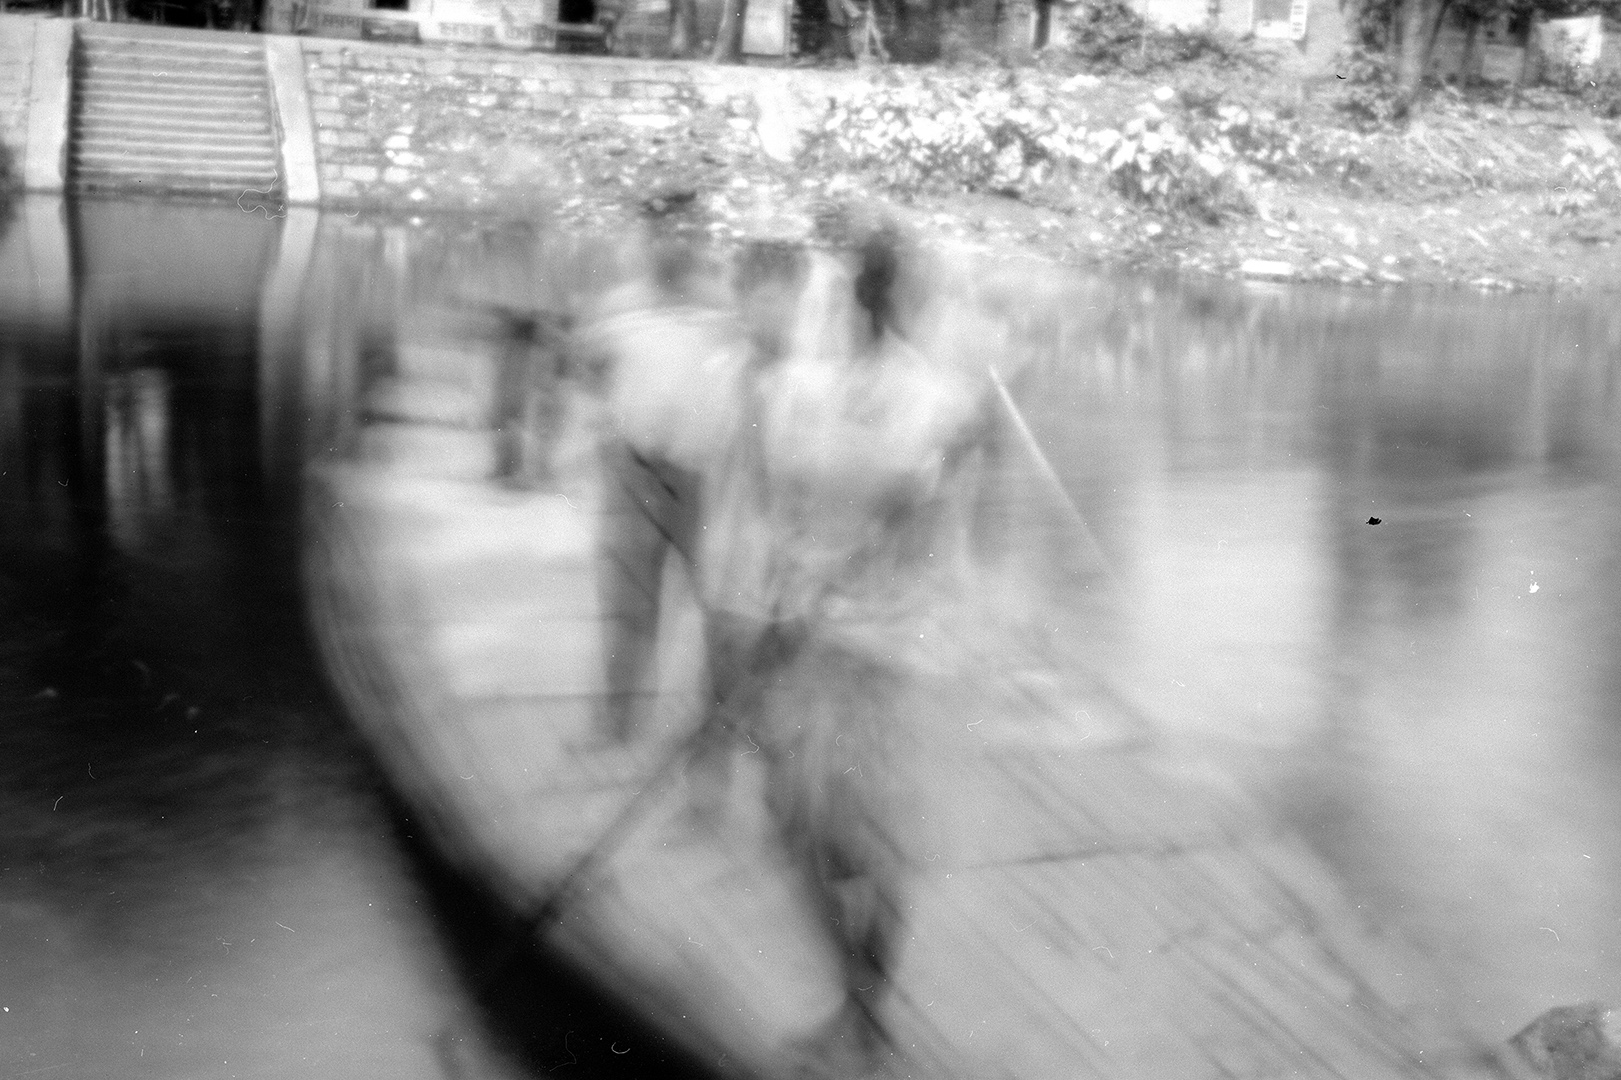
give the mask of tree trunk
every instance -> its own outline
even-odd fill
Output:
[[[671,0],[670,52],[672,56],[683,58],[691,56],[698,47],[697,12],[697,0]]]
[[[1542,46],[1541,23],[1539,19],[1533,18],[1527,30],[1523,44],[1521,64],[1516,84],[1517,88],[1528,86],[1539,79],[1541,75],[1540,55]]]
[[[917,29],[917,38],[918,52],[915,59],[921,62],[933,62],[939,60],[942,52],[944,21],[943,0],[924,0],[913,13],[913,24]]]
[[[742,29],[746,0],[725,0],[710,60],[716,63],[735,63],[740,59],[741,49]]]
[[[1400,31],[1397,74],[1399,86],[1410,93],[1416,93],[1420,88],[1427,69],[1441,23],[1450,5],[1450,0],[1403,0],[1400,11]]]
[[[1014,63],[1026,61],[1032,55],[1034,43],[1032,33],[1034,6],[1031,0],[1002,0],[998,21],[999,51],[1004,60]]]
[[[1423,55],[1423,71],[1428,72],[1430,65],[1430,61],[1441,31],[1451,7],[1452,0],[1440,0],[1434,13],[1434,17],[1425,40],[1425,47]]]
[[[972,40],[976,46],[988,49],[994,47],[996,40],[997,17],[999,6],[996,0],[971,0],[964,6],[970,21]]]
[[[1477,82],[1477,68],[1479,60],[1478,38],[1482,20],[1476,16],[1470,16],[1459,68],[1459,84],[1467,88]]]

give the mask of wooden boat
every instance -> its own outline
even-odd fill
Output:
[[[599,738],[604,611],[597,585],[601,482],[588,455],[558,450],[550,490],[517,490],[489,481],[495,454],[478,388],[490,385],[487,363],[453,341],[401,347],[392,370],[356,387],[343,451],[311,467],[307,573],[313,623],[337,687],[399,786],[448,854],[536,918],[535,934],[725,1075],[785,1077],[804,1065],[796,1047],[842,1003],[837,956],[758,810],[761,773],[742,750],[727,826],[693,826],[680,750],[695,727],[703,677],[696,616],[677,575],[668,581],[657,678],[645,687],[647,724],[629,745]],[[1413,957],[1362,926],[1326,865],[1246,791],[1162,745],[1105,682],[1062,671],[1032,672],[990,636],[966,630],[955,645],[1012,689],[919,709],[910,741],[916,861],[905,943],[883,1019],[897,1046],[892,1075],[1059,1080],[1082,1078],[1350,1077],[1357,1080],[1489,1074],[1430,1002],[1414,1000]],[[1044,679],[1049,688],[1038,704],[1023,690]]]

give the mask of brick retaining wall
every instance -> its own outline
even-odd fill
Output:
[[[549,205],[583,190],[596,195],[645,192],[664,186],[696,186],[703,178],[681,175],[668,148],[701,146],[713,180],[723,183],[736,167],[771,157],[785,162],[799,131],[823,115],[828,98],[847,94],[866,78],[851,72],[713,65],[699,61],[654,61],[313,38],[276,38],[302,53],[302,72],[314,126],[313,149],[321,203],[525,210]],[[38,114],[35,39],[47,20],[69,32],[67,21],[0,14],[0,140],[20,168],[28,142],[31,111]],[[65,58],[50,83],[58,97],[66,95],[69,75]]]
[[[360,201],[458,207],[537,205],[565,189],[624,187],[627,194],[684,179],[660,170],[660,147],[698,139],[718,167],[774,152],[782,160],[799,129],[819,116],[829,97],[848,93],[859,78],[851,73],[716,66],[699,62],[655,61],[428,48],[418,46],[305,38],[302,42],[323,201]],[[617,156],[618,168],[601,169],[604,153]]]
[[[17,14],[0,14],[0,143],[8,152],[14,168],[21,169],[26,144],[29,114],[30,86],[32,76],[36,18]]]

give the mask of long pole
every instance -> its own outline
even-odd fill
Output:
[[[1064,486],[1056,470],[1040,446],[997,368],[994,364],[987,367],[999,400],[1019,437],[1019,441],[1036,468],[1043,481],[1080,535],[1090,554],[1112,580],[1117,577],[1106,554],[1076,503]]]
[[[703,737],[711,734],[707,723],[701,723],[696,731],[682,739],[592,845],[559,880],[543,901],[523,917],[511,946],[515,949],[517,935],[530,936],[557,919],[580,882],[598,865],[614,855],[635,826],[641,824],[656,795],[663,794]],[[1041,448],[999,371],[992,364],[988,369],[1001,406],[1017,432],[1021,445],[1096,561],[1111,578],[1115,576],[1108,559],[1078,506],[1064,487],[1061,478]],[[491,977],[501,972],[511,958],[510,952],[496,962]]]

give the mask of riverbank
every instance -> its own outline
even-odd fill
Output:
[[[794,156],[782,161],[754,152],[721,157],[700,142],[670,141],[648,163],[634,159],[634,143],[603,129],[578,136],[577,168],[595,179],[564,198],[561,213],[576,221],[611,219],[666,191],[692,196],[696,225],[720,236],[809,234],[818,207],[831,199],[868,198],[931,234],[1004,256],[1029,256],[1092,269],[1381,286],[1612,290],[1621,287],[1617,126],[1563,93],[1533,90],[1506,101],[1440,91],[1409,124],[1362,128],[1342,106],[1341,88],[1246,72],[1169,71],[1152,78],[1095,78],[1039,68],[1013,73],[992,69],[868,76],[846,73],[855,88],[827,106],[821,130],[802,131]],[[951,99],[970,100],[999,82],[1004,86],[983,129],[992,133],[1003,116],[1034,112],[1060,117],[1015,133],[1026,161],[1010,181],[981,173],[973,183],[961,152],[936,152],[896,129],[914,130],[921,117],[950,116]],[[1201,133],[1228,145],[1218,164],[1224,175],[1182,205],[1142,197],[1142,179],[1196,168]],[[1115,150],[1135,127],[1139,154],[1158,133],[1162,145],[1149,169],[1109,170]],[[1065,139],[1084,148],[1066,164],[1030,144]],[[920,84],[934,84],[907,111],[894,105]],[[1163,146],[1179,136],[1185,140],[1181,163]]]
[[[651,208],[676,227],[720,238],[810,238],[820,208],[833,201],[868,200],[943,240],[1007,257],[1033,257],[1086,268],[1384,286],[1411,285],[1497,289],[1621,289],[1621,219],[1615,124],[1568,95],[1545,90],[1472,97],[1442,90],[1407,124],[1364,124],[1351,107],[1369,91],[1332,78],[1314,82],[1254,55],[1224,68],[1201,64],[1143,75],[1095,76],[1051,60],[1026,68],[762,68],[575,58],[430,58],[398,46],[304,42],[321,162],[323,201],[342,206],[394,206],[547,216],[570,228],[617,233]],[[1127,139],[1152,162],[1113,169]]]
[[[426,48],[406,44],[278,37],[276,50],[291,57],[274,76],[308,99],[309,187],[327,207],[545,218],[569,228],[617,233],[652,206],[676,225],[723,239],[760,235],[789,239],[811,236],[819,208],[830,201],[868,200],[954,244],[1088,268],[1371,285],[1467,286],[1492,289],[1621,288],[1621,169],[1616,121],[1573,97],[1547,90],[1468,96],[1441,90],[1407,123],[1377,122],[1378,88],[1332,76],[1315,80],[1249,49],[1145,74],[1097,74],[1050,55],[1028,67],[762,67]],[[7,57],[0,93],[12,105],[30,81],[30,56]],[[5,109],[7,143],[20,149],[28,109]]]

